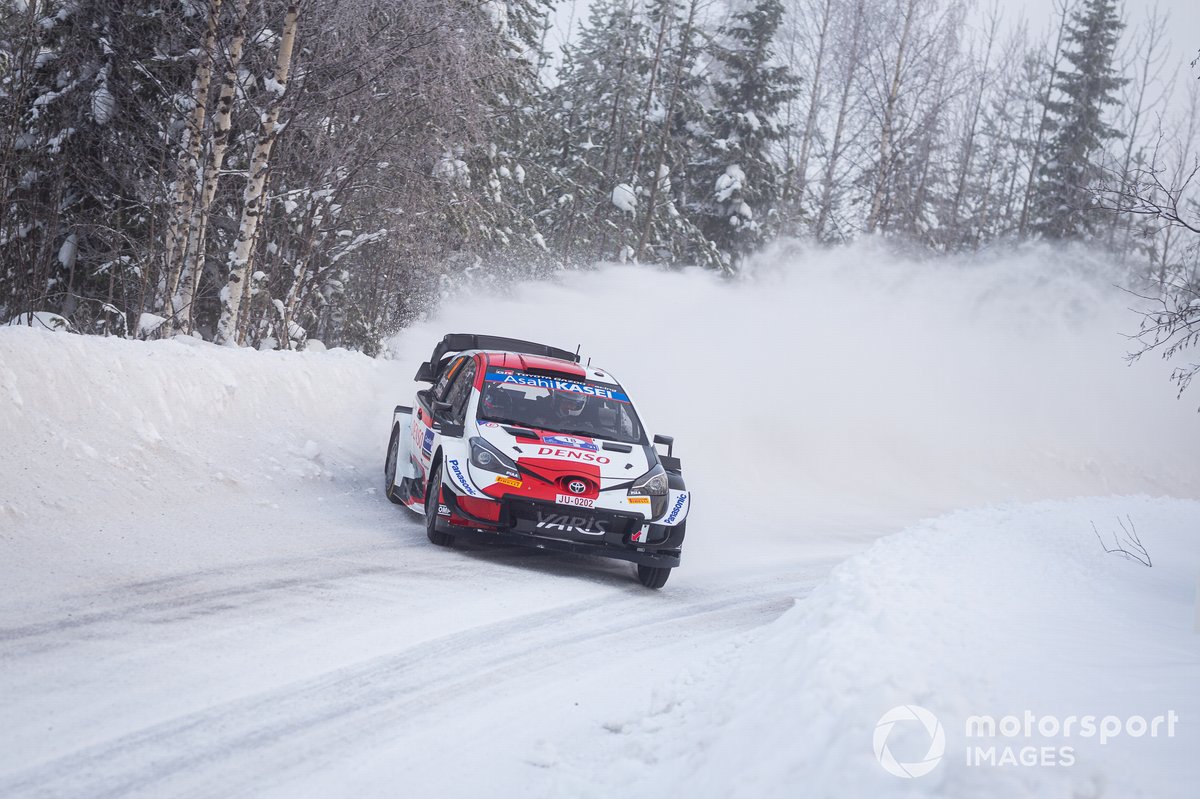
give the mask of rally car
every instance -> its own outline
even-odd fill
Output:
[[[457,540],[498,542],[615,558],[636,563],[639,581],[649,588],[661,588],[678,562],[691,500],[669,436],[655,435],[651,442],[632,401],[610,372],[582,364],[578,353],[531,342],[487,335],[453,334],[444,337],[414,379],[431,386],[416,393],[415,406],[396,406],[385,462],[385,490],[388,498],[424,516],[429,541],[447,547]]]

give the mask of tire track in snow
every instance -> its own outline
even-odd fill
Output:
[[[263,559],[180,573],[57,598],[48,613],[45,600],[32,605],[13,603],[0,608],[3,617],[28,619],[34,613],[44,619],[0,628],[0,641],[7,654],[38,651],[70,644],[71,638],[39,642],[29,640],[49,638],[75,630],[77,636],[98,635],[86,628],[118,622],[164,623],[190,615],[200,615],[244,608],[248,601],[269,601],[270,595],[332,585],[366,576],[393,574],[407,581],[442,576],[446,569],[427,563],[408,563],[395,560],[413,550],[429,548],[422,528],[412,525],[412,538],[376,545],[333,550],[297,557]],[[327,564],[356,560],[360,562],[330,571]],[[390,564],[377,563],[382,556],[393,560]],[[14,644],[27,646],[27,650],[13,648]],[[213,583],[229,583],[214,589]],[[101,605],[99,610],[82,610]]]
[[[670,594],[650,595],[643,592],[589,598],[459,632],[304,680],[121,735],[0,778],[0,796],[84,795],[98,797],[188,791],[190,786],[204,785],[200,793],[228,795],[256,784],[272,785],[282,772],[289,779],[360,751],[365,746],[416,733],[425,718],[476,706],[495,691],[520,690],[541,673],[576,674],[563,663],[593,659],[598,650],[615,659],[624,654],[645,658],[648,653],[698,634],[734,634],[768,622],[790,607],[795,597],[807,594],[827,564],[800,578],[762,575],[723,586],[684,586]]]

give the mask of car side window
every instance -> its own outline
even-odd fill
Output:
[[[465,358],[459,357],[451,362],[448,366],[442,373],[433,391],[433,399],[436,401],[445,401],[449,387],[454,377],[462,366]]]
[[[463,421],[466,407],[474,380],[476,369],[474,359],[471,359],[461,370],[448,395],[446,400],[452,404],[451,419],[459,424]]]

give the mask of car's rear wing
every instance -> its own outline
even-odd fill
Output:
[[[414,379],[415,381],[433,383],[436,379],[441,361],[453,353],[469,350],[493,350],[556,358],[576,363],[580,362],[580,355],[567,350],[527,341],[498,336],[471,334],[447,334],[436,346],[429,361],[422,363]]]

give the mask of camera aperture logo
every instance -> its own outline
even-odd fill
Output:
[[[944,756],[946,745],[945,731],[937,717],[927,709],[914,705],[902,705],[891,709],[880,718],[875,729],[873,739],[873,747],[876,758],[884,769],[895,776],[905,778],[914,778],[923,776],[931,772],[940,762]],[[927,751],[922,759],[914,762],[899,762],[888,747],[888,739],[896,723],[918,721],[924,728],[930,739]]]
[[[1040,715],[1026,709],[1022,715],[1008,715],[998,718],[987,715],[971,715],[964,723],[965,765],[969,767],[1071,767],[1077,762],[1074,741],[1078,739],[1097,739],[1099,746],[1106,746],[1117,738],[1173,738],[1180,715],[1170,709],[1165,713],[1148,718],[1144,716],[1086,715]],[[944,757],[947,743],[944,729],[937,717],[927,709],[914,705],[901,705],[891,709],[880,718],[874,730],[873,753],[883,769],[898,777],[910,779],[927,775],[935,769]],[[913,737],[922,726],[929,740],[927,751],[921,759],[911,762],[900,762],[889,747],[889,738],[898,724],[904,724],[910,755],[921,750],[911,747]]]

